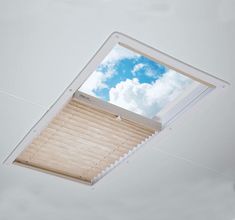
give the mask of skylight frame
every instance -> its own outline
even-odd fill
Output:
[[[160,113],[165,116],[166,122],[163,127],[163,129],[158,136],[162,136],[167,131],[166,127],[179,115],[181,114],[193,104],[211,91],[225,88],[229,83],[202,71],[172,57],[162,52],[147,45],[119,32],[113,32],[93,57],[68,87],[64,91],[51,107],[47,110],[40,120],[35,124],[18,144],[4,161],[4,163],[9,165],[13,164],[18,155],[32,142],[32,140],[38,136],[48,124],[70,100],[74,95],[78,94],[77,91],[85,81],[89,77],[115,45],[120,44],[120,45],[158,62],[170,68],[195,80],[200,82],[204,85],[208,86],[208,88],[204,90],[196,90],[199,88],[195,88],[191,95],[187,96],[188,100],[183,98],[181,105],[178,106],[177,112],[172,112],[172,108],[165,112]],[[105,176],[113,167],[104,173]],[[123,160],[127,159],[131,155],[127,155]],[[52,172],[48,172],[54,175],[61,176]],[[73,179],[73,180],[81,182],[80,180]],[[170,113],[173,117],[168,117]]]

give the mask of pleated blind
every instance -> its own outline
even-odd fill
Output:
[[[156,132],[154,129],[148,128],[141,125],[125,119],[121,119],[114,114],[87,105],[78,101],[74,97],[49,124],[41,133],[38,137],[34,139],[30,145],[16,158],[15,163],[23,165],[61,176],[70,178],[91,184],[95,178],[130,152],[139,144],[143,142]]]

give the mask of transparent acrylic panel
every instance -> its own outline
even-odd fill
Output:
[[[144,56],[119,45],[116,45],[92,74],[88,78],[78,90],[108,102],[133,112],[152,119],[155,116],[167,105],[184,93],[189,87],[193,85],[196,81],[165,66]]]

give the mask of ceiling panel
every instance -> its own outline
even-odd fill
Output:
[[[235,110],[234,73],[235,6],[234,1],[225,0],[193,1],[131,0],[121,1],[104,0],[96,1],[74,0],[10,1],[1,0],[0,5],[0,149],[0,160],[2,161],[81,70],[112,31],[120,31],[161,50],[175,57],[224,79],[232,83],[229,88],[218,94],[211,94],[195,106],[194,110],[187,113],[178,121],[161,141],[154,139],[125,163],[105,177],[92,188],[45,174],[18,167],[0,166],[0,219],[41,219],[42,214],[47,219],[73,219],[77,218],[92,219],[154,219],[231,220],[235,219],[235,198],[233,180],[235,176],[234,143],[234,114]]]
[[[37,106],[35,106],[29,103],[15,98],[8,95],[2,94],[0,91],[0,110],[1,114],[0,115],[0,161],[2,162],[10,153],[18,143],[34,125],[40,118],[46,110]]]

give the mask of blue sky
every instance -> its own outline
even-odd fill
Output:
[[[150,118],[154,117],[160,110],[170,102],[177,98],[188,86],[192,84],[193,80],[166,67],[158,63],[118,45],[113,48],[113,49],[105,58],[95,71],[91,75],[82,86],[79,91],[81,91],[126,109]]]
[[[108,102],[110,98],[109,95],[110,88],[114,87],[119,83],[122,81],[126,81],[128,79],[138,78],[139,82],[142,83],[153,83],[156,79],[160,77],[166,72],[166,68],[163,66],[143,56],[139,56],[137,57],[131,58],[126,58],[119,60],[114,64],[113,68],[115,72],[112,77],[105,80],[105,83],[109,86],[106,88],[94,90],[95,94]],[[99,71],[105,74],[109,71],[109,68],[105,65],[101,64],[97,69]],[[134,69],[138,64],[142,64],[144,65],[139,65],[139,69]],[[151,74],[146,75],[146,72],[151,73]]]

